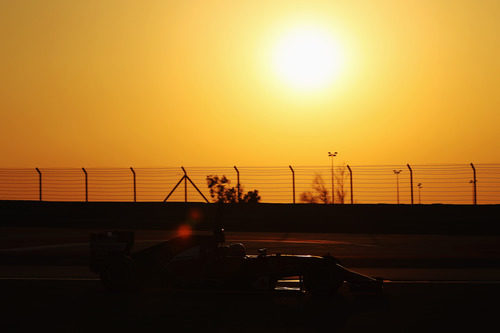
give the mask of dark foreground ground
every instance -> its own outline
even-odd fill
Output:
[[[220,209],[215,205],[196,204],[128,203],[49,203],[0,201],[0,332],[62,331],[67,332],[309,332],[478,332],[498,330],[498,302],[500,295],[500,205],[485,206],[407,205],[233,205]],[[278,292],[272,295],[180,292],[176,293],[154,292],[138,294],[110,294],[104,290],[94,274],[88,271],[89,245],[89,232],[113,229],[136,229],[136,246],[140,249],[172,237],[180,224],[189,225],[195,230],[210,230],[216,224],[224,225],[228,242],[244,242],[249,253],[256,253],[259,248],[266,247],[269,252],[323,255],[330,252],[348,267],[366,274],[386,279],[383,295],[378,296],[354,295],[345,286],[336,297],[325,299],[315,299],[297,292]]]
[[[355,296],[344,287],[336,297],[316,300],[296,292],[267,295],[200,293],[175,293],[111,294],[103,290],[98,281],[90,280],[1,280],[0,287],[4,309],[2,313],[2,332],[58,331],[73,332],[231,332],[455,332],[470,332],[495,331],[498,326],[497,318],[498,310],[497,304],[500,291],[499,284],[457,283],[452,284],[422,283],[387,283],[382,296]]]
[[[61,331],[66,332],[212,332],[478,332],[496,330],[500,284],[500,235],[435,235],[300,233],[226,232],[228,242],[244,242],[249,253],[255,253],[260,247],[267,247],[269,252],[322,255],[328,252],[339,257],[345,265],[362,273],[387,279],[381,296],[354,295],[344,286],[337,296],[326,299],[315,299],[295,291],[277,292],[273,295],[205,292],[151,292],[139,294],[112,294],[105,291],[95,275],[88,271],[88,234],[97,229],[57,228],[1,228],[0,257],[1,332]],[[143,248],[175,235],[176,230],[136,230],[136,247]]]

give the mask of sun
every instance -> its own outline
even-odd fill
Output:
[[[338,75],[342,68],[343,62],[343,58],[341,50],[331,34],[324,29],[308,27],[302,27],[290,30],[278,39],[273,52],[273,67],[278,77],[287,84],[294,88],[301,90],[314,90],[322,88],[331,83]]]

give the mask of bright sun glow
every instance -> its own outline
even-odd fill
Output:
[[[326,31],[316,28],[298,28],[290,31],[278,41],[274,50],[273,57],[273,65],[279,77],[288,84],[295,88],[302,90],[310,90],[322,88],[332,82],[338,75],[341,69],[343,62],[341,51],[330,34]]]

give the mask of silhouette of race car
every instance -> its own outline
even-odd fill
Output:
[[[342,266],[337,259],[329,255],[324,256],[277,254],[267,254],[265,249],[261,249],[257,255],[248,255],[243,244],[239,243],[225,245],[224,230],[220,229],[209,235],[195,235],[179,236],[134,253],[130,252],[134,242],[134,234],[130,232],[91,233],[90,248],[90,267],[92,271],[98,273],[105,287],[112,291],[127,291],[149,289],[211,289],[253,291],[274,291],[279,281],[287,277],[298,277],[300,282],[300,290],[315,295],[332,295],[346,281],[353,290],[378,294],[382,289],[382,281],[352,271]]]

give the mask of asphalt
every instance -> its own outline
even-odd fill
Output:
[[[267,295],[209,292],[186,292],[166,293],[161,291],[135,294],[113,294],[105,291],[96,275],[88,270],[88,237],[91,230],[2,228],[0,247],[0,292],[3,304],[9,305],[2,312],[2,332],[29,332],[36,330],[88,332],[92,331],[153,332],[168,330],[183,332],[205,331],[228,332],[425,332],[458,332],[485,331],[496,326],[497,304],[500,294],[500,239],[496,236],[395,235],[341,234],[226,233],[227,242],[244,242],[248,253],[256,253],[259,248],[267,248],[269,253],[314,254],[319,255],[330,253],[338,257],[344,265],[361,273],[384,278],[383,295],[364,295],[351,292],[345,285],[337,295],[327,299],[314,299],[297,291],[279,292]],[[136,235],[136,249],[144,248],[173,236],[177,231],[161,230],[137,230]]]
[[[319,255],[331,254],[336,257],[345,265],[351,267],[408,268],[487,268],[494,269],[500,267],[500,236],[428,235],[345,234],[317,233],[268,233],[226,232],[227,243],[240,242],[244,244],[248,253],[255,254],[261,248],[267,248],[268,253],[308,254]],[[91,232],[99,230],[52,228],[0,228],[0,266],[13,265],[84,266],[88,265],[89,255],[88,239]],[[135,251],[170,238],[176,234],[176,230],[135,230]]]
[[[500,292],[499,286],[494,284],[460,283],[386,283],[382,295],[376,296],[354,294],[343,286],[338,294],[329,298],[315,299],[308,295],[295,292],[277,292],[269,295],[213,292],[182,292],[170,293],[158,292],[127,294],[113,294],[104,290],[97,280],[18,280],[0,280],[0,291],[4,308],[2,312],[2,332],[50,331],[55,332],[154,332],[165,331],[188,332],[437,332],[477,332],[494,330],[497,325],[497,303]]]

